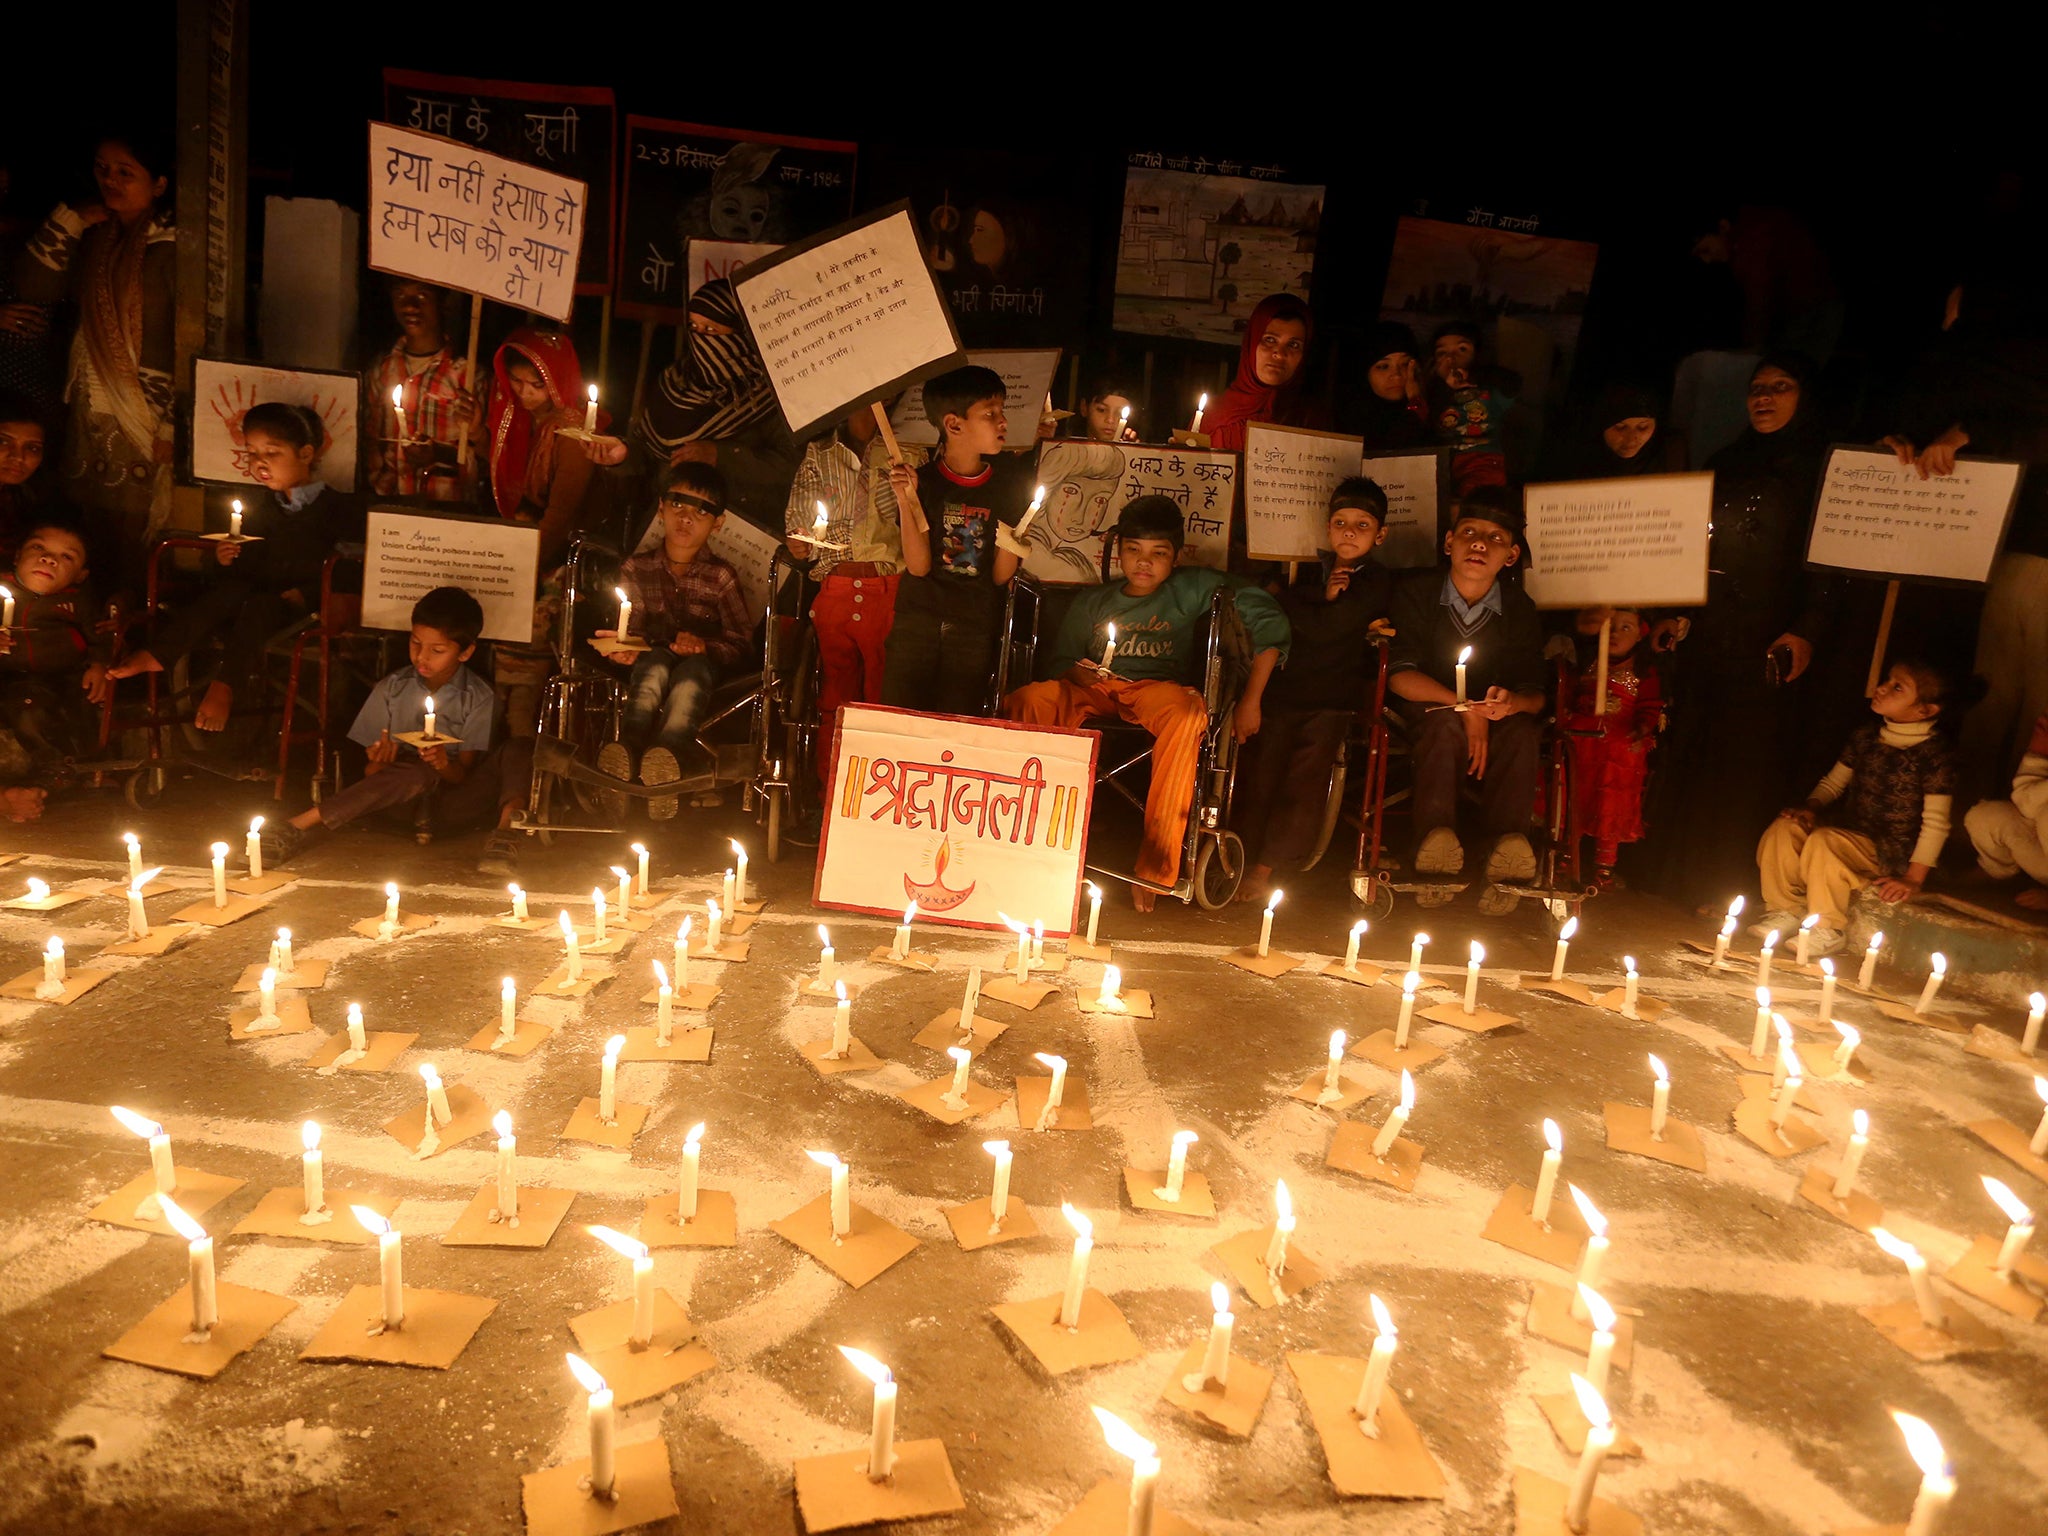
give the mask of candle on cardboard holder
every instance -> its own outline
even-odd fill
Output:
[[[321,1151],[321,1128],[317,1122],[308,1120],[301,1124],[303,1210],[300,1221],[311,1225],[331,1218],[327,1210],[324,1197],[323,1155]]]
[[[616,1034],[607,1040],[602,1057],[598,1119],[608,1126],[616,1123],[616,1078],[619,1058],[627,1042],[625,1034]]]
[[[1930,955],[1930,973],[1913,1010],[1916,1015],[1925,1017],[1943,983],[1947,969],[1945,955],[1938,951]]]
[[[592,892],[594,917],[593,926],[593,946],[602,946],[607,941],[607,901],[602,887],[595,887]]]
[[[735,857],[735,872],[734,899],[735,906],[744,904],[749,901],[748,880],[748,856],[746,850],[738,840],[730,839],[729,846]]]
[[[1832,1012],[1837,981],[1834,963],[1830,958],[1823,957],[1818,963],[1822,973],[1822,983],[1816,1013],[1817,1021],[1823,1025],[1834,1023]]]
[[[1617,1438],[1610,1414],[1602,1395],[1582,1376],[1572,1372],[1571,1384],[1582,1415],[1589,1427],[1583,1450],[1568,1491],[1564,1518],[1566,1526],[1574,1533],[1589,1529],[1591,1506],[1600,1469]]]
[[[686,1224],[696,1218],[699,1202],[699,1179],[701,1167],[701,1146],[706,1127],[702,1121],[690,1127],[686,1135],[679,1166],[678,1185],[678,1219],[680,1224]]]
[[[1867,1111],[1859,1108],[1852,1113],[1852,1132],[1831,1190],[1833,1198],[1838,1202],[1845,1202],[1851,1192],[1869,1143],[1869,1117]]]
[[[174,1193],[176,1185],[176,1171],[169,1138],[161,1124],[124,1107],[110,1105],[110,1112],[124,1128],[147,1142],[151,1161],[154,1189],[150,1196],[146,1196],[137,1209],[137,1218],[146,1219],[154,1215],[161,1199]]]
[[[821,943],[816,984],[818,991],[828,991],[834,986],[836,953],[827,927],[821,923],[815,928]]]
[[[1920,1319],[1927,1328],[1945,1332],[1946,1318],[1934,1291],[1926,1262],[1915,1245],[1898,1238],[1881,1226],[1872,1229],[1871,1236],[1885,1253],[1901,1261],[1905,1266]]]
[[[896,1459],[893,1447],[898,1388],[889,1368],[873,1356],[855,1348],[840,1344],[839,1351],[873,1386],[871,1433],[867,1472],[870,1482],[886,1482],[891,1476]]]
[[[1028,983],[1031,963],[1030,932],[1028,924],[1017,921],[999,910],[996,916],[1016,938],[1017,944],[1013,962],[1017,982],[1020,986]]]
[[[1756,1010],[1749,1054],[1752,1059],[1759,1062],[1763,1060],[1768,1049],[1775,1016],[1772,1009],[1772,998],[1769,988],[1760,986],[1755,989]]]
[[[250,880],[262,879],[262,851],[260,833],[266,819],[260,815],[252,818],[245,840],[245,859]]]
[[[630,916],[633,890],[630,872],[622,866],[609,866],[609,871],[616,879],[616,898],[619,915],[622,921]]]
[[[1811,936],[1820,921],[1820,913],[1810,911],[1800,923],[1795,942],[1795,963],[1802,967],[1808,965]]]
[[[1347,1037],[1342,1029],[1331,1032],[1323,1083],[1317,1102],[1334,1103],[1342,1099],[1341,1080],[1340,1076]]]
[[[402,1266],[402,1234],[381,1214],[372,1208],[353,1204],[349,1209],[360,1227],[378,1241],[382,1317],[379,1332],[401,1328],[404,1321],[404,1290]]]
[[[1884,938],[1883,932],[1873,932],[1868,944],[1859,970],[1858,987],[1865,992],[1872,990],[1874,983],[1874,973]]]
[[[526,893],[520,885],[513,883],[507,886],[511,904],[511,917],[514,922],[529,922],[527,899]]]
[[[1624,957],[1625,968],[1624,995],[1621,1011],[1625,1017],[1633,1019],[1638,1017],[1639,975],[1633,955]]]
[[[1413,1110],[1415,1099],[1415,1090],[1412,1074],[1405,1067],[1401,1074],[1400,1098],[1372,1143],[1373,1154],[1377,1159],[1384,1160],[1404,1128]]]
[[[1407,1050],[1417,991],[1421,979],[1418,972],[1411,969],[1403,975],[1402,994],[1397,1017],[1394,1050],[1398,1053]]]
[[[1062,1201],[1062,1214],[1076,1234],[1070,1257],[1070,1263],[1059,1314],[1059,1325],[1072,1331],[1078,1329],[1086,1285],[1090,1254],[1092,1250],[1092,1221],[1066,1201]]]
[[[518,1190],[516,1179],[516,1141],[509,1112],[502,1109],[493,1114],[492,1125],[497,1136],[495,1173],[497,1204],[494,1219],[516,1223],[519,1211]]]
[[[1358,1420],[1361,1433],[1376,1440],[1381,1434],[1378,1413],[1398,1343],[1398,1332],[1388,1310],[1377,1294],[1369,1293],[1369,1303],[1374,1317],[1377,1333],[1352,1411]]]
[[[1476,940],[1470,942],[1465,985],[1462,1001],[1462,1011],[1469,1016],[1476,1012],[1477,996],[1481,965],[1485,954],[1484,947]]]
[[[643,843],[635,842],[628,845],[629,849],[635,856],[637,864],[636,873],[636,894],[643,899],[651,894],[650,877],[650,854],[648,849]]]
[[[1668,1116],[1670,1089],[1669,1071],[1662,1060],[1656,1054],[1650,1054],[1648,1060],[1654,1075],[1653,1096],[1650,1118],[1650,1135],[1652,1140],[1662,1143]]]
[[[1165,1186],[1154,1191],[1158,1197],[1168,1203],[1178,1203],[1183,1194],[1188,1148],[1199,1139],[1197,1133],[1187,1130],[1176,1130],[1172,1137]]]
[[[292,932],[289,927],[280,927],[270,947],[268,963],[282,977],[290,976],[296,971]]]
[[[1562,1134],[1555,1120],[1546,1117],[1542,1123],[1542,1133],[1546,1148],[1542,1157],[1537,1184],[1533,1195],[1530,1213],[1532,1222],[1539,1227],[1548,1229],[1548,1216],[1561,1163]]]
[[[1760,989],[1769,986],[1771,966],[1775,948],[1780,938],[1780,931],[1772,928],[1767,934],[1759,951],[1756,984]]]
[[[1574,1283],[1580,1288],[1596,1286],[1609,1245],[1607,1220],[1590,1199],[1574,1184],[1568,1184],[1569,1193],[1589,1233]],[[1574,1319],[1583,1322],[1590,1321],[1583,1300],[1575,1293],[1570,1311]]]
[[[693,923],[693,918],[685,917],[681,921],[674,939],[672,953],[674,972],[674,985],[686,994],[689,990],[688,971],[688,942]]]
[[[1047,1067],[1051,1075],[1044,1103],[1033,1128],[1038,1131],[1048,1130],[1057,1120],[1062,1103],[1068,1064],[1063,1057],[1047,1053],[1034,1053],[1034,1060]]]
[[[912,940],[912,926],[917,915],[918,903],[913,898],[906,907],[902,922],[897,928],[893,937],[891,949],[891,957],[900,961],[906,959],[910,952]]]
[[[672,1014],[674,993],[666,970],[658,960],[650,963],[657,983],[657,1006],[656,1039],[657,1046],[666,1049],[670,1043],[672,1028]]]
[[[581,971],[580,945],[574,926],[569,914],[564,910],[559,913],[558,921],[565,947],[564,985],[572,985],[579,980]]]
[[[173,1199],[166,1197],[161,1201],[164,1219],[188,1245],[189,1280],[192,1307],[190,1332],[184,1340],[188,1343],[206,1342],[219,1320],[213,1241],[200,1224],[180,1208]]]
[[[1558,981],[1563,979],[1570,942],[1576,934],[1578,927],[1578,919],[1572,916],[1561,926],[1555,945],[1552,968],[1549,980]]]
[[[1197,1371],[1183,1376],[1181,1385],[1190,1393],[1200,1393],[1212,1384],[1219,1390],[1227,1387],[1229,1370],[1230,1344],[1234,1328],[1234,1315],[1230,1312],[1228,1290],[1221,1282],[1212,1282],[1210,1290],[1212,1306],[1212,1325],[1201,1366]]]
[[[2010,1284],[2012,1271],[2021,1253],[2033,1236],[2034,1228],[2031,1210],[1999,1179],[1986,1175],[1980,1177],[1986,1192],[2002,1211],[2009,1223],[1993,1266],[1995,1272],[2000,1279]]]
[[[1592,1325],[1585,1376],[1592,1387],[1604,1397],[1607,1391],[1616,1339],[1615,1329],[1617,1313],[1600,1293],[1588,1286],[1581,1284],[1576,1289],[1576,1294]]]
[[[983,1150],[994,1158],[993,1182],[990,1202],[991,1218],[990,1235],[998,1233],[1006,1213],[1009,1199],[1009,1187],[1013,1164],[1013,1155],[1010,1143],[1006,1140],[993,1140],[982,1143]]]
[[[225,863],[229,846],[224,842],[214,842],[210,847],[214,902],[215,908],[224,908],[227,904]],[[30,880],[32,889],[37,882]]]
[[[566,1358],[573,1375],[586,1394],[586,1421],[590,1453],[589,1494],[596,1499],[609,1503],[617,1499],[614,1395],[603,1376],[575,1353],[568,1352]]]
[[[1737,925],[1737,918],[1731,915],[1726,919],[1717,934],[1711,964],[1719,966],[1725,959]]]
[[[959,1112],[968,1109],[967,1091],[973,1057],[971,1052],[960,1046],[948,1046],[945,1051],[954,1064],[954,1074],[947,1090],[940,1095],[940,1101],[949,1108]]]
[[[1275,1198],[1276,1218],[1273,1232],[1264,1259],[1264,1266],[1277,1291],[1279,1278],[1285,1271],[1289,1238],[1296,1226],[1290,1194],[1283,1180],[1276,1180]]]
[[[1833,1026],[1840,1037],[1840,1043],[1832,1055],[1831,1060],[1834,1072],[1838,1075],[1847,1073],[1852,1057],[1860,1042],[1860,1032],[1850,1025],[1838,1022]]]
[[[1274,913],[1283,896],[1282,890],[1275,888],[1270,894],[1263,911],[1261,929],[1256,951],[1258,958],[1268,958],[1269,952]]]
[[[1354,922],[1348,933],[1346,950],[1343,967],[1346,972],[1354,973],[1357,971],[1361,939],[1369,929],[1369,923],[1362,919]]]
[[[654,1329],[654,1282],[651,1252],[645,1243],[599,1224],[587,1227],[589,1233],[632,1263],[633,1308],[627,1343],[632,1350],[644,1350],[652,1344]]]
[[[615,587],[614,592],[619,604],[619,614],[615,634],[616,640],[623,645],[630,644],[631,640],[630,624],[634,609],[634,605],[622,587]]]
[[[1146,1440],[1114,1414],[1099,1406],[1090,1407],[1102,1428],[1107,1442],[1116,1453],[1132,1460],[1133,1468],[1126,1528],[1129,1536],[1152,1536],[1156,1517],[1156,1494],[1161,1465],[1156,1446]]]
[[[1031,925],[1031,962],[1034,967],[1042,966],[1044,962],[1044,921],[1034,919]]]
[[[826,1054],[827,1059],[844,1060],[850,1051],[850,1004],[843,981],[834,981],[835,1007],[831,1045]]]
[[[1409,972],[1420,972],[1423,953],[1430,940],[1430,936],[1425,932],[1417,931],[1411,942],[1411,949],[1407,968]]]
[[[1925,1420],[1893,1408],[1890,1413],[1907,1441],[1909,1454],[1923,1476],[1904,1536],[1934,1536],[1956,1491],[1956,1480],[1942,1444],[1937,1434]]]
[[[827,1168],[831,1176],[830,1205],[831,1227],[835,1243],[842,1241],[850,1233],[850,1170],[837,1154],[829,1151],[809,1150],[806,1154],[811,1160]]]
[[[1112,964],[1105,965],[1098,993],[1098,1005],[1105,1007],[1113,1007],[1120,1001],[1121,975],[1120,968]]]
[[[61,937],[53,935],[47,942],[43,955],[43,974],[35,994],[38,998],[49,999],[63,996],[66,983],[65,949]]]

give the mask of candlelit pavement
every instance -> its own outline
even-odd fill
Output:
[[[1563,1393],[1586,1359],[1525,1331],[1532,1290],[1568,1273],[1480,1236],[1507,1186],[1534,1183],[1546,1115],[1564,1130],[1563,1172],[1610,1220],[1601,1291],[1634,1318],[1633,1359],[1607,1396],[1642,1458],[1607,1462],[1598,1491],[1658,1532],[1792,1533],[1904,1523],[1920,1480],[1887,1406],[1927,1418],[1957,1468],[1947,1532],[2025,1532],[2048,1502],[2048,1334],[1934,1282],[1942,1303],[1994,1330],[2000,1349],[1924,1365],[1888,1341],[1856,1309],[1911,1297],[1902,1265],[1794,1193],[1810,1166],[1834,1167],[1857,1107],[1873,1125],[1858,1184],[1940,1273],[2006,1224],[1979,1184],[1992,1173],[2037,1207],[2048,1190],[1962,1128],[1994,1116],[2030,1131],[2041,1110],[2024,1071],[1963,1051],[1961,1036],[1883,1019],[1845,989],[1836,1013],[1860,1027],[1869,1087],[1807,1084],[1826,1147],[1778,1161],[1732,1131],[1741,1075],[1719,1047],[1751,1038],[1747,972],[1715,978],[1681,956],[1714,925],[1628,894],[1589,903],[1566,970],[1604,993],[1629,952],[1666,1014],[1649,1024],[1506,985],[1553,955],[1534,919],[1403,908],[1362,943],[1391,981],[1367,988],[1315,976],[1354,918],[1335,869],[1308,876],[1277,910],[1273,949],[1314,958],[1276,982],[1220,963],[1258,935],[1257,907],[1135,915],[1113,890],[1101,922],[1127,986],[1150,991],[1158,1017],[1135,1023],[1076,1011],[1102,968],[1077,959],[1036,1011],[986,1001],[977,1011],[1010,1026],[974,1063],[973,1082],[1009,1094],[1038,1051],[1062,1054],[1093,1113],[1092,1131],[1035,1133],[1004,1108],[953,1128],[894,1096],[952,1064],[911,1037],[959,1000],[967,965],[1000,966],[1008,941],[918,924],[914,947],[940,961],[930,976],[866,962],[894,924],[810,910],[807,864],[751,865],[770,906],[750,932],[750,960],[718,971],[709,1064],[622,1063],[618,1098],[653,1109],[630,1154],[559,1138],[615,1032],[652,1021],[649,961],[669,958],[675,911],[610,959],[618,980],[582,999],[523,1005],[558,1031],[523,1060],[463,1048],[497,1020],[500,976],[528,991],[563,958],[559,934],[489,927],[505,892],[468,873],[474,845],[351,832],[310,848],[261,911],[154,958],[94,958],[124,932],[122,830],[167,870],[151,922],[206,893],[205,844],[228,840],[237,874],[248,806],[182,784],[133,822],[104,797],[56,804],[43,824],[0,828],[0,887],[114,879],[113,893],[48,914],[0,909],[0,977],[33,970],[50,933],[108,980],[69,1005],[0,1000],[0,1531],[518,1531],[522,1474],[587,1455],[583,1395],[565,1367],[570,1317],[631,1295],[628,1265],[584,1229],[638,1230],[643,1200],[674,1191],[684,1130],[703,1121],[702,1186],[736,1198],[737,1246],[657,1250],[655,1281],[685,1306],[720,1365],[619,1417],[620,1445],[665,1438],[682,1515],[660,1530],[796,1531],[792,1461],[867,1446],[869,1388],[835,1346],[857,1345],[895,1372],[899,1436],[943,1440],[968,1507],[925,1530],[1043,1532],[1129,1462],[1107,1448],[1089,1406],[1109,1407],[1159,1446],[1161,1504],[1207,1532],[1498,1532],[1512,1529],[1515,1468],[1573,1475],[1533,1396]],[[377,1281],[376,1248],[228,1235],[267,1190],[298,1184],[301,1121],[322,1124],[327,1185],[397,1198],[407,1282],[498,1302],[451,1370],[304,1363],[297,1357],[352,1287]],[[212,1381],[159,1373],[100,1353],[186,1281],[184,1243],[92,1220],[93,1206],[149,1168],[147,1149],[106,1112],[114,1103],[164,1122],[179,1166],[246,1181],[205,1215],[223,1282],[285,1295],[297,1308]],[[1324,1165],[1338,1123],[1382,1124],[1399,1077],[1353,1056],[1342,1071],[1371,1095],[1339,1115],[1290,1095],[1322,1067],[1329,1032],[1391,1029],[1411,934],[1430,931],[1427,1005],[1459,997],[1468,939],[1488,946],[1480,1000],[1522,1023],[1488,1035],[1417,1021],[1415,1037],[1447,1052],[1417,1074],[1407,1138],[1427,1150],[1412,1194]],[[1369,1353],[1372,1293],[1400,1328],[1390,1385],[1448,1480],[1442,1503],[1337,1498],[1286,1352]],[[1292,1245],[1327,1277],[1277,1309],[1233,1291],[1235,1355],[1275,1374],[1252,1438],[1224,1439],[1159,1400],[1182,1355],[1207,1337],[1219,1241],[1272,1223],[1275,1179],[1286,1180],[1299,1220]],[[520,1184],[574,1191],[567,1221],[538,1252],[439,1244],[494,1168],[489,1135],[422,1162],[380,1127],[420,1102],[419,1062],[513,1116]],[[1064,1199],[1095,1222],[1090,1284],[1122,1308],[1143,1357],[1048,1379],[989,1308],[1058,1293],[1070,1262]],[[854,1201],[911,1234],[917,1250],[857,1290],[767,1227],[827,1190],[807,1148],[846,1158]],[[245,1044],[228,1039],[229,990],[282,924],[333,973],[309,1000],[313,1032]],[[1672,1116],[1700,1129],[1706,1174],[1607,1149],[1602,1103],[1648,1103],[1651,1051],[1670,1068]],[[566,838],[522,856],[535,916],[589,919],[590,889],[630,859],[624,838]],[[647,826],[657,896],[715,897],[728,835],[754,834],[735,814]],[[887,1066],[825,1077],[796,1050],[830,1033],[832,1009],[797,997],[815,971],[821,917],[857,991],[852,1030]],[[941,1210],[989,1193],[988,1137],[1007,1137],[1039,1238],[962,1251]],[[1132,1210],[1121,1170],[1162,1167],[1175,1129],[1197,1132],[1187,1165],[1208,1179],[1220,1216],[1200,1222]],[[420,1035],[394,1072],[317,1075],[304,1061],[358,1001],[369,1028]],[[382,911],[386,879],[434,926],[388,943],[350,931]],[[1970,1005],[1958,977],[1942,1005],[2018,1036],[2018,1013]],[[1811,1012],[1815,984],[1780,973],[1779,1006]],[[1879,982],[1911,1000],[1923,975],[1882,970]]]

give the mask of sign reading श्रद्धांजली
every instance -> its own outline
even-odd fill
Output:
[[[428,590],[445,585],[461,586],[478,600],[484,615],[483,638],[529,644],[533,637],[534,596],[538,579],[539,528],[491,517],[470,518],[420,513],[409,509],[372,508],[367,519],[362,622],[369,629],[407,630],[413,606]]]
[[[1247,543],[1250,559],[1298,561],[1315,560],[1324,540],[1330,496],[1341,479],[1358,474],[1364,446],[1360,438],[1263,423],[1248,424],[1244,457],[1244,492]]]
[[[832,786],[814,886],[814,904],[898,917],[915,899],[920,919],[976,928],[1000,928],[1003,917],[1044,924],[1049,935],[1069,933],[1078,903],[1085,858],[1097,741],[1096,734],[867,706],[846,706],[840,713]]]
[[[1621,604],[1694,607],[1706,602],[1713,475],[1699,472],[1529,485],[1525,493],[1527,559],[1526,591],[1538,607],[1558,609]]]
[[[416,278],[566,321],[571,314],[585,217],[585,183],[445,140],[375,121],[369,125],[369,265],[375,270]]]
[[[1951,475],[1923,478],[1889,451],[1837,446],[1832,450],[1817,497],[1807,551],[1808,564],[1886,579],[1981,584],[1986,582],[2003,543],[2024,466],[2013,462],[1958,458]]]
[[[803,438],[823,424],[966,361],[948,307],[927,266],[906,204],[900,203],[868,219],[840,227],[788,248],[735,274],[734,286],[791,433]]]

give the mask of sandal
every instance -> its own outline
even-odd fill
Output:
[[[517,876],[517,843],[510,831],[498,830],[486,836],[477,866],[478,873],[502,879],[509,879]]]

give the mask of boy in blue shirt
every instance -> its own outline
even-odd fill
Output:
[[[420,597],[411,615],[410,664],[382,680],[364,703],[349,731],[349,738],[366,749],[365,777],[288,822],[267,825],[261,834],[266,863],[281,864],[300,850],[313,832],[336,829],[365,815],[402,806],[437,789],[436,822],[453,830],[495,822],[479,862],[479,872],[504,878],[516,874],[516,846],[508,830],[514,813],[528,800],[532,770],[532,738],[512,736],[493,748],[499,712],[493,688],[464,665],[473,655],[484,619],[476,598],[458,587],[439,587]],[[424,730],[427,699],[434,701],[436,735],[455,742],[418,748],[394,738]]]

